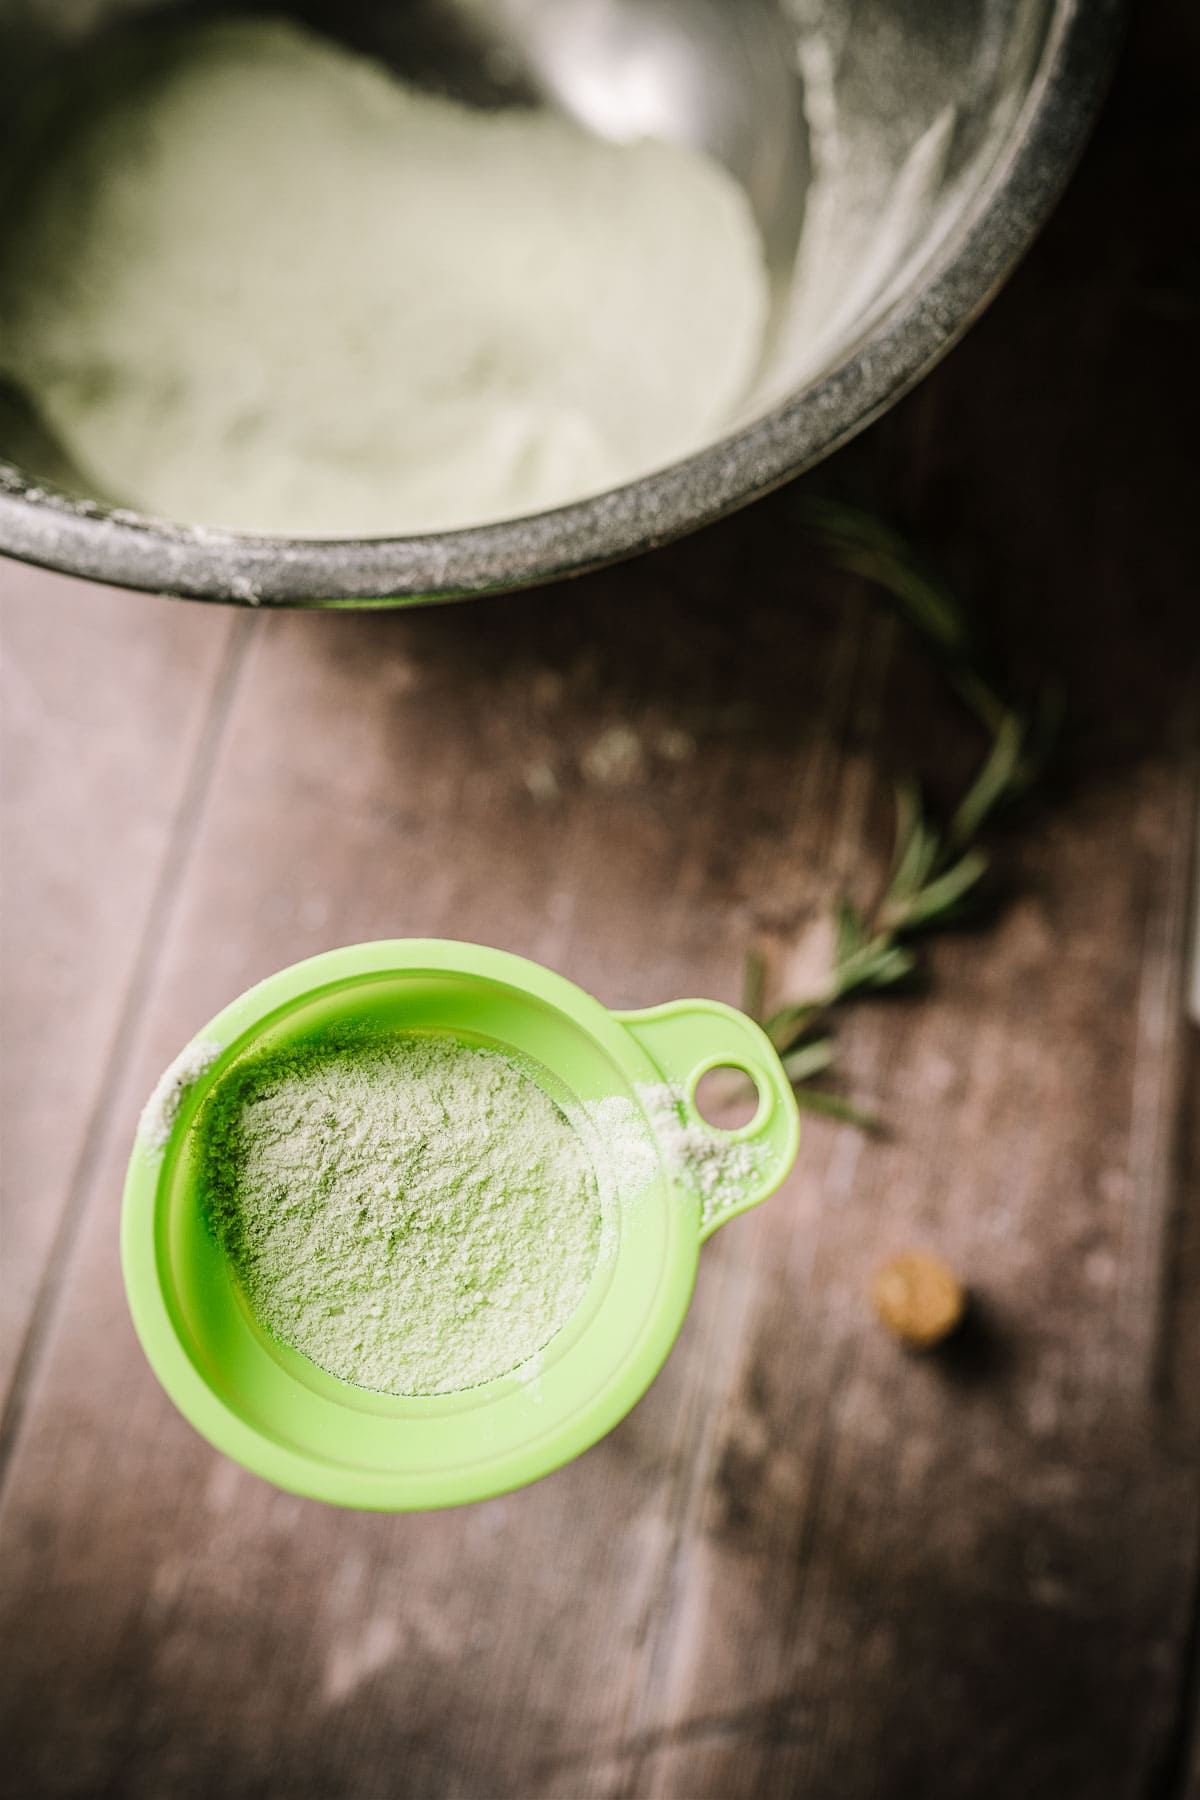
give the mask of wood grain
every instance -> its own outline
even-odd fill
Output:
[[[170,860],[176,837],[186,826],[198,749],[214,700],[234,623],[231,617],[202,617],[199,607],[164,608],[144,598],[59,580],[9,563],[0,567],[0,838],[3,872],[0,1004],[6,1024],[0,1079],[5,1130],[5,1306],[0,1341],[0,1394],[10,1385],[35,1308],[35,1298],[94,1138],[107,1063],[118,1048],[140,953],[158,937],[170,895]]]
[[[890,775],[914,764],[947,793],[980,746],[918,656],[858,586],[817,569],[799,542],[789,492],[671,551],[581,583],[488,606],[403,616],[273,616],[254,627],[191,769],[193,801],[174,843],[170,892],[125,989],[118,1051],[98,1077],[96,1040],[63,1052],[79,1084],[108,1083],[59,1296],[6,1472],[2,1790],[5,1794],[462,1800],[974,1800],[1181,1800],[1195,1791],[1200,1475],[1197,1057],[1182,1006],[1200,719],[1186,433],[1128,345],[1152,305],[1161,364],[1182,358],[1192,314],[1165,236],[1193,127],[1173,104],[1169,32],[1150,23],[1068,204],[1030,263],[956,356],[831,472],[915,517],[971,590],[1009,658],[1063,673],[1073,717],[1063,783],[996,848],[1007,877],[992,919],[931,949],[929,992],[858,1012],[840,1034],[849,1084],[891,1121],[881,1143],[813,1120],[787,1189],[706,1246],[692,1312],[662,1376],[628,1421],[577,1463],[526,1492],[456,1513],[407,1518],[344,1514],[277,1493],[208,1450],[169,1408],[136,1349],[120,1290],[115,1235],[123,1161],[143,1093],[181,1040],[246,984],[295,957],[359,937],[426,932],[473,937],[542,958],[619,1006],[699,992],[735,999],[743,946],[766,943],[783,988],[819,953],[823,913],[840,885],[867,894],[881,867]],[[945,1255],[975,1294],[973,1323],[946,1356],[913,1360],[874,1325],[865,1290],[884,1256],[923,1243]],[[230,667],[219,615],[203,614],[209,668]],[[89,732],[58,720],[63,758],[85,755]],[[94,874],[118,911],[127,864]],[[96,811],[127,822],[128,796],[105,790]],[[144,694],[129,713],[154,732]]]

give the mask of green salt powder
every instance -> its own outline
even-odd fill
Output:
[[[234,1068],[215,1091],[199,1120],[210,1224],[236,1272],[250,1309],[268,1332],[335,1376],[367,1388],[399,1394],[436,1394],[468,1388],[518,1368],[541,1349],[574,1313],[587,1286],[600,1243],[600,1204],[591,1161],[578,1134],[549,1096],[523,1071],[501,1054],[432,1035],[399,1035],[265,1053]]]

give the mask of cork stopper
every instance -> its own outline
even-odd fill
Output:
[[[870,1289],[873,1306],[883,1325],[909,1347],[922,1350],[933,1348],[951,1335],[961,1323],[966,1309],[966,1293],[955,1275],[943,1260],[932,1253],[914,1251],[896,1255],[876,1272]]]

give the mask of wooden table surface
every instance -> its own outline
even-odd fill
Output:
[[[458,1512],[408,1517],[346,1514],[276,1492],[209,1449],[173,1411],[139,1354],[121,1293],[116,1244],[121,1178],[140,1101],[178,1045],[238,990],[288,961],[346,941],[403,933],[478,938],[543,960],[620,1007],[696,992],[736,1000],[744,949],[766,943],[781,992],[812,966],[835,891],[869,892],[885,860],[890,777],[914,765],[943,793],[979,752],[970,724],[864,585],[822,569],[797,532],[793,489],[665,553],[535,596],[408,615],[250,615],[104,591],[4,565],[5,1231],[2,1791],[4,1795],[389,1800],[1177,1799],[1200,1791],[1195,1724],[1200,1665],[1200,1170],[1196,1044],[1183,1007],[1200,751],[1195,465],[1180,376],[1195,343],[1197,276],[1178,235],[1194,195],[1196,34],[1183,4],[1143,15],[1097,141],[1041,245],[964,346],[832,471],[919,531],[976,599],[1017,667],[1063,675],[1073,720],[1064,779],[997,847],[1006,887],[994,920],[931,946],[928,992],[856,1011],[842,1031],[846,1083],[891,1122],[884,1140],[813,1120],[786,1190],[713,1238],[679,1345],[649,1395],[605,1442],[536,1488]],[[911,1359],[872,1321],[865,1288],[883,1256],[919,1243],[940,1249],[978,1295],[977,1326],[951,1356]]]

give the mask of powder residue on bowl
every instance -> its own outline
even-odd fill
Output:
[[[198,1119],[211,1227],[225,1250],[252,1313],[267,1331],[330,1373],[366,1388],[399,1394],[438,1394],[472,1387],[528,1364],[580,1305],[596,1261],[601,1235],[601,1206],[591,1158],[583,1140],[554,1100],[517,1064],[499,1053],[442,1036],[403,1033],[366,1040],[263,1052],[235,1067],[216,1089]]]

